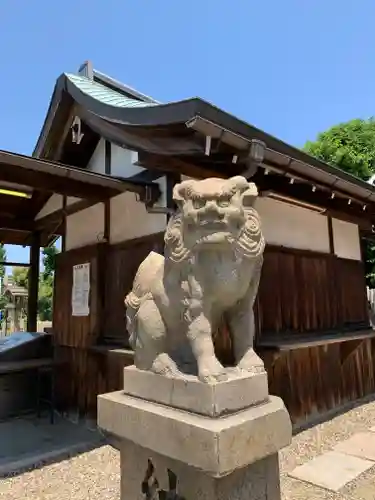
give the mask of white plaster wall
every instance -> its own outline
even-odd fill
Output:
[[[166,226],[166,214],[151,214],[147,212],[143,203],[137,201],[135,193],[127,192],[111,199],[110,218],[110,243],[114,244],[135,238],[164,231]],[[104,212],[101,208],[99,216],[84,211],[74,217],[70,215],[70,221],[67,225],[66,249],[70,249],[96,242],[98,234],[103,234],[104,228]],[[130,177],[146,170],[136,165],[139,153],[111,144],[111,176]],[[105,173],[105,140],[101,138],[88,164],[88,170],[99,173]],[[163,177],[154,182],[159,184],[162,193],[160,199],[154,206],[166,206],[166,178]]]
[[[83,247],[87,245],[95,244],[103,240],[104,232],[104,203],[100,203],[71,215],[67,216],[66,225],[66,250],[70,250]]]
[[[114,144],[111,144],[111,175],[127,178],[137,174],[145,170],[144,168],[137,165],[136,164],[138,160],[138,154],[137,152],[120,147]],[[101,138],[92,156],[88,165],[88,170],[99,173],[105,173],[105,141]],[[165,177],[163,177],[154,182],[159,184],[162,194],[160,199],[157,203],[157,206],[166,206],[166,181]]]
[[[144,169],[134,164],[138,161],[138,153],[124,148],[123,148],[111,143],[111,175],[116,176],[128,177],[136,174]],[[89,162],[87,167],[90,171],[103,174],[105,173],[105,139],[100,139],[96,148]]]
[[[117,176],[128,177],[135,175],[144,169],[134,164],[138,161],[138,153],[134,151],[128,150],[120,147],[112,143],[111,148],[111,172],[113,176]]]
[[[332,223],[334,247],[334,252],[338,257],[356,260],[361,260],[361,251],[358,226],[355,224],[336,219],[332,219]]]
[[[48,200],[44,206],[36,216],[35,219],[37,220],[50,214],[63,208],[63,196],[59,194],[53,194]],[[67,197],[67,206],[82,200],[79,198],[71,197]]]
[[[147,212],[144,203],[137,201],[135,193],[126,192],[111,199],[110,236],[110,243],[112,244],[164,231],[166,226],[166,214],[151,214]]]
[[[94,152],[88,164],[87,169],[93,172],[104,174],[105,172],[105,141],[102,139],[100,139]]]
[[[329,245],[328,224],[327,217],[311,210],[269,198],[265,197],[259,197],[256,202],[256,207],[260,215],[262,224],[263,231],[267,243],[293,248],[329,253]]]
[[[327,217],[314,211],[288,203],[265,197],[259,197],[256,202],[256,207],[260,215],[262,224],[263,231],[267,243],[292,248],[309,250],[327,253],[330,251]],[[193,178],[186,176],[181,176],[181,180],[189,180]]]

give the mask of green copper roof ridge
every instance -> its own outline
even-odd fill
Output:
[[[129,97],[100,83],[90,79],[82,75],[78,75],[70,73],[64,73],[64,76],[83,93],[107,105],[119,108],[140,108],[149,107],[161,104],[158,103],[141,101],[137,99]]]

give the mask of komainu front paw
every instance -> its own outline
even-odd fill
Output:
[[[198,373],[198,377],[202,382],[209,383],[214,383],[219,381],[223,381],[227,379],[227,374],[224,367],[222,365],[215,357],[211,357],[201,361],[199,365]]]
[[[238,364],[238,369],[246,371],[252,373],[261,373],[265,372],[263,360],[255,353],[253,349],[250,349],[242,358]]]
[[[177,376],[181,374],[176,364],[167,353],[160,353],[155,359],[152,365],[151,371],[160,375],[169,376]]]

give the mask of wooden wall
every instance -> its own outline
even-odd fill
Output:
[[[57,355],[61,361],[57,391],[61,407],[77,407],[84,413],[95,413],[97,394],[120,389],[122,384],[122,367],[131,362],[131,355],[109,355],[93,349],[97,344],[116,343],[126,345],[127,337],[125,323],[124,297],[130,288],[138,265],[151,250],[162,251],[162,235],[158,234],[113,246],[102,244],[60,254],[57,262],[54,319],[54,327]],[[268,246],[266,252],[257,304],[258,343],[265,338],[280,338],[284,335],[293,336],[310,333],[315,336],[332,330],[340,334],[361,327],[368,321],[363,266],[361,262],[340,259],[332,255]],[[321,413],[374,391],[374,346],[371,340],[366,340],[348,355],[343,355],[343,344],[338,344],[300,349],[284,353],[276,360],[265,357],[271,392],[283,398],[295,422],[303,422],[317,413]],[[91,262],[91,293],[90,316],[86,318],[71,318],[72,265]],[[220,356],[230,360],[230,341],[223,332],[217,343]],[[348,340],[347,345],[354,345]]]
[[[265,357],[265,366],[268,373],[270,393],[280,396],[283,400],[290,413],[294,424],[302,425],[322,416],[328,412],[365,396],[375,393],[375,344],[373,340],[366,340],[357,345],[353,346],[354,340],[343,343],[339,343],[301,349],[285,352],[273,363],[269,357]],[[347,359],[343,354],[347,348],[353,348]]]
[[[341,332],[347,328],[355,328],[368,324],[367,298],[363,263],[359,261],[343,259],[330,254],[268,246],[266,250],[258,296],[260,336],[287,334],[304,334],[310,332],[322,333],[329,331]]]
[[[124,344],[127,340],[124,300],[125,296],[131,289],[134,277],[139,265],[149,253],[153,250],[159,253],[163,253],[164,242],[163,233],[155,234],[108,247],[108,254],[106,271],[105,300],[105,326],[103,330],[103,340],[108,343],[113,344]]]
[[[96,395],[118,387],[121,377],[121,371],[119,367],[113,372],[112,366],[108,366],[106,357],[90,349],[98,343],[104,319],[105,295],[106,244],[99,244],[61,253],[57,256],[55,283],[53,327],[55,348],[55,355],[58,362],[56,388],[58,406],[62,409],[79,409],[83,412],[95,412],[96,406]],[[72,317],[71,312],[71,303],[73,279],[73,265],[90,263],[90,315],[85,317]]]
[[[62,409],[78,409],[83,413],[96,413],[96,395],[120,389],[122,384],[123,367],[132,363],[132,356],[125,352],[110,355],[107,347],[126,346],[128,337],[126,331],[124,297],[131,288],[133,279],[139,264],[151,250],[161,251],[164,238],[159,234],[138,239],[128,243],[110,246],[106,244],[101,244],[84,247],[59,254],[56,265],[53,327],[56,357],[58,362],[56,391],[58,406]],[[90,262],[90,314],[86,317],[71,317],[71,298],[73,281],[73,265]],[[105,348],[96,349],[98,345]]]

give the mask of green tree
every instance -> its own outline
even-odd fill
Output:
[[[54,278],[52,275],[40,280],[39,287],[38,308],[39,316],[41,321],[52,321],[53,294],[53,286]]]
[[[38,306],[39,316],[42,321],[51,321],[52,319],[54,276],[56,261],[56,257],[58,253],[58,250],[55,245],[52,245],[43,249],[43,265],[44,269],[39,284],[39,297]]]
[[[13,282],[15,285],[23,287],[28,288],[28,275],[29,269],[26,267],[13,267],[12,270],[12,276]]]
[[[56,257],[59,252],[56,246],[54,245],[49,246],[51,247],[47,247],[43,249],[43,264],[44,268],[43,277],[47,278],[54,275],[55,268],[56,262]]]
[[[52,321],[53,292],[54,280],[55,260],[59,250],[53,245],[50,247],[44,248],[42,252],[43,271],[40,275],[38,295],[38,313],[41,321]],[[28,288],[28,268],[20,267],[12,269],[13,282],[19,286],[22,286]]]
[[[345,123],[339,124],[318,135],[317,139],[313,142],[309,141],[304,145],[304,150],[313,156],[356,176],[367,181],[375,171],[375,121],[373,117],[367,120],[359,119],[355,119]]]
[[[315,141],[308,141],[303,148],[306,152],[317,158],[341,169],[364,180],[368,180],[375,172],[375,118],[370,118],[366,120],[362,119],[355,119],[332,127],[319,135]],[[375,245],[366,241],[365,249],[366,253],[366,272],[367,284],[371,287],[375,287]]]

